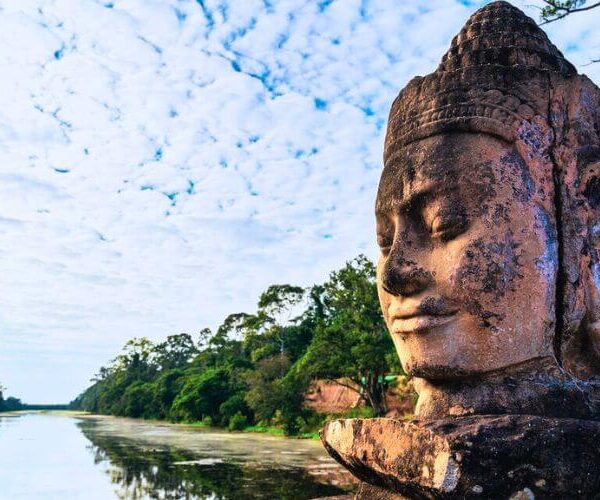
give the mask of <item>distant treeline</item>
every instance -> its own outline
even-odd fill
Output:
[[[305,408],[304,395],[313,379],[350,380],[349,386],[358,388],[366,404],[377,414],[385,413],[385,375],[402,373],[381,314],[376,291],[374,265],[362,255],[330,275],[326,282],[306,289],[289,285],[272,285],[260,296],[255,314],[237,313],[229,315],[215,332],[204,328],[196,340],[186,333],[169,336],[164,342],[154,343],[146,338],[134,338],[126,344],[121,354],[99,370],[90,386],[70,406],[95,413],[188,422],[198,421],[239,430],[251,425],[280,427],[291,434],[313,431],[323,417]]]
[[[30,404],[22,403],[20,399],[13,397],[4,398],[4,393],[5,389],[0,383],[0,412],[27,410],[65,410],[70,408],[70,405],[64,404]]]
[[[14,397],[10,397],[4,398],[4,393],[6,389],[0,383],[0,412],[13,411],[22,410],[23,406],[20,399]]]
[[[67,410],[71,408],[71,404],[29,404],[25,403],[21,405],[21,410],[32,410],[39,411],[43,410],[50,411]]]

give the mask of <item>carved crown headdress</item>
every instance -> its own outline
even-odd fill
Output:
[[[511,141],[516,140],[523,120],[531,120],[537,115],[548,115],[548,73],[557,73],[566,77],[577,74],[574,66],[568,62],[533,20],[507,2],[499,1],[487,5],[472,15],[458,35],[453,40],[450,48],[435,71],[427,76],[413,78],[394,101],[390,114],[384,157],[394,148],[445,131],[471,131],[489,133]]]

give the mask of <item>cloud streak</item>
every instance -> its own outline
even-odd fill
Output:
[[[410,77],[432,71],[454,35],[479,3],[439,0],[424,3],[377,0],[186,1],[176,0],[55,1],[32,0],[0,3],[0,59],[5,75],[0,83],[0,297],[0,379],[13,392],[32,402],[64,401],[75,396],[98,367],[114,355],[128,338],[142,335],[154,338],[216,325],[230,312],[253,309],[259,293],[271,283],[312,284],[361,251],[375,257],[372,208],[379,174],[384,130],[390,103]],[[547,27],[556,43],[579,66],[600,53],[597,12]],[[600,66],[584,68],[593,79],[600,80]]]

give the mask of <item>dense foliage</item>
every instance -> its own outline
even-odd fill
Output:
[[[251,425],[283,427],[287,433],[309,432],[320,418],[304,407],[304,395],[313,378],[335,380],[358,391],[376,415],[386,412],[384,390],[387,375],[401,373],[392,342],[386,331],[377,298],[374,265],[362,255],[331,274],[327,282],[307,289],[289,285],[272,285],[260,296],[256,312],[230,314],[214,333],[205,328],[196,341],[187,333],[169,336],[164,342],[156,344],[145,338],[137,338],[128,342],[121,353],[107,366],[100,369],[91,386],[72,403],[72,407],[98,413],[179,421],[198,421],[237,430]]]

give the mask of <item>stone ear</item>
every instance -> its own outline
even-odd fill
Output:
[[[584,379],[600,375],[600,89],[583,74],[574,78],[566,79],[557,78],[552,87],[550,118],[555,132],[555,141],[552,152],[554,166],[555,198],[559,244],[560,267],[557,282],[557,330],[554,344],[557,355],[565,369],[577,378]]]
[[[593,161],[580,168],[579,185],[578,189],[583,210],[581,221],[585,235],[580,268],[584,299],[585,310],[580,329],[581,337],[581,360],[585,361],[587,376],[600,375],[600,161]]]

